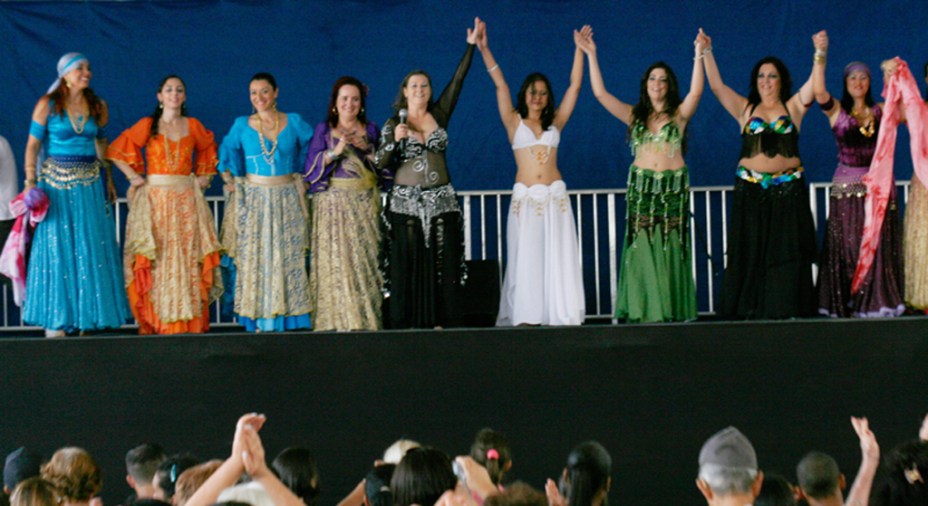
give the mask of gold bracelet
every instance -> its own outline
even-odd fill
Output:
[[[818,63],[825,64],[827,59],[825,55],[816,54],[813,58],[814,63]]]

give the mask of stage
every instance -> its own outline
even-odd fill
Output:
[[[122,458],[128,449],[146,440],[161,443],[169,452],[188,451],[202,459],[228,456],[234,422],[241,413],[258,410],[269,417],[262,434],[269,460],[287,445],[307,445],[318,458],[322,487],[319,505],[333,505],[349,491],[393,440],[406,436],[455,454],[467,452],[474,432],[487,425],[508,434],[514,454],[513,476],[541,489],[546,477],[557,477],[573,444],[589,439],[599,440],[614,456],[612,499],[614,504],[704,503],[693,484],[701,442],[726,425],[737,425],[755,444],[762,469],[795,479],[795,464],[810,449],[833,454],[851,481],[859,463],[858,443],[847,418],[851,415],[867,415],[886,455],[892,446],[915,436],[928,404],[928,317],[875,320],[813,320],[770,322],[705,322],[659,325],[589,325],[578,328],[465,329],[332,333],[243,334],[226,328],[207,335],[142,337],[111,334],[82,338],[48,339],[13,338],[8,332],[0,342],[0,375],[2,379],[2,453],[26,444],[48,457],[58,446],[77,445],[87,448],[104,468],[104,501],[112,506],[128,495]]]

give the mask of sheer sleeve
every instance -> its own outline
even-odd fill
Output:
[[[330,136],[330,128],[326,122],[322,122],[317,125],[310,143],[304,166],[304,178],[306,182],[310,183],[310,192],[318,192],[325,191],[328,187],[328,181],[337,164],[337,161],[327,164],[324,163],[324,154],[329,147],[328,144]]]
[[[218,161],[217,151],[217,147],[213,133],[202,125],[199,121],[194,118],[188,118],[189,132],[193,139],[195,144],[196,155],[194,168],[197,175],[208,175],[215,174]]]
[[[124,162],[132,168],[137,173],[145,173],[145,162],[142,153],[142,149],[147,143],[150,136],[150,132],[152,121],[151,117],[145,117],[121,134],[108,146],[105,156],[106,159]]]
[[[219,164],[217,168],[221,172],[229,172],[236,177],[242,177],[245,175],[244,158],[244,152],[242,144],[242,137],[248,127],[247,117],[238,117],[229,132],[223,140],[219,148]]]
[[[381,132],[379,146],[374,155],[374,164],[378,170],[392,170],[398,163],[397,156],[397,143],[394,137],[395,119],[390,117],[385,124]]]
[[[292,172],[302,173],[302,167],[299,166],[304,159],[305,161],[313,136],[313,128],[298,114],[293,113],[288,115],[289,121],[295,129],[297,141],[297,149]]]
[[[452,113],[462,89],[464,80],[466,78],[472,62],[475,45],[469,44],[451,80],[442,92],[435,104],[431,112],[441,127],[447,128]]]
[[[380,168],[375,165],[374,167],[376,170],[380,187],[385,190],[392,186],[393,176],[393,172],[392,167],[386,167]],[[371,146],[379,146],[380,136],[380,131],[374,122],[368,122],[366,129],[366,132]]]

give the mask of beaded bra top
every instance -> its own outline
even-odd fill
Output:
[[[798,144],[798,132],[789,115],[783,115],[770,122],[758,117],[751,117],[745,124],[742,134],[742,145],[741,158],[751,158],[762,152],[767,158],[772,158],[779,154],[787,158],[799,157]]]
[[[639,149],[647,149],[652,151],[661,152],[672,158],[682,146],[683,134],[678,124],[674,121],[669,121],[662,126],[656,133],[650,130],[644,122],[636,121],[631,128],[630,137],[630,146],[633,157],[637,155]]]

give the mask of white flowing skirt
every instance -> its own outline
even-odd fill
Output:
[[[578,242],[571,204],[563,181],[556,181],[549,185],[536,184],[530,187],[518,182],[514,186],[507,227],[508,256],[496,326],[510,326],[523,324],[544,325],[580,325],[585,319],[585,300],[582,276],[578,255]]]

